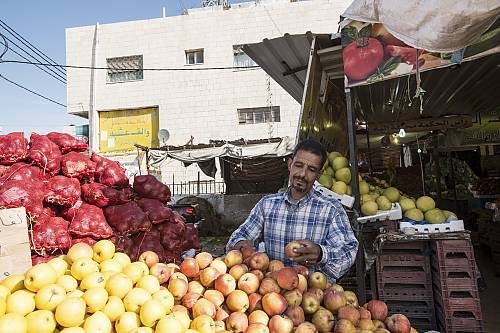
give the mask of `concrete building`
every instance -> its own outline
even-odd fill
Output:
[[[289,34],[302,34],[308,31],[316,33],[336,33],[340,15],[349,4],[350,0],[316,0],[302,1],[280,0],[262,0],[231,5],[227,9],[220,6],[189,9],[183,15],[145,20],[72,28],[66,30],[66,62],[71,65],[96,67],[101,69],[69,68],[67,72],[67,90],[68,112],[90,119],[90,142],[93,149],[104,154],[136,154],[133,143],[158,147],[157,133],[159,129],[168,129],[170,136],[169,145],[182,145],[189,141],[193,143],[207,143],[211,140],[258,139],[289,136],[294,137],[297,129],[300,105],[259,68],[231,69],[231,67],[250,67],[256,64],[241,50],[240,45]],[[188,167],[177,161],[168,161],[162,168],[162,179],[169,184],[174,174],[176,180],[196,180],[198,171],[196,164]],[[190,71],[155,70],[160,68],[181,69],[201,69]],[[221,67],[230,69],[203,69]]]

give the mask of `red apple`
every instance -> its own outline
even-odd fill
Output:
[[[268,325],[270,332],[271,333],[291,333],[293,330],[293,324],[292,320],[283,315],[275,315],[271,317],[271,318]]]
[[[238,264],[241,264],[243,261],[243,257],[242,253],[238,250],[230,250],[226,255],[224,259],[224,261],[227,267],[230,268]]]
[[[185,280],[180,278],[175,278],[177,279],[169,279],[168,288],[168,289],[172,295],[173,295],[175,300],[181,300],[183,296],[187,293],[188,288],[188,284]]]
[[[244,333],[248,327],[248,319],[246,314],[242,312],[232,312],[226,320],[226,330],[232,333]]]
[[[193,281],[195,280],[188,282],[188,292],[197,293],[201,295],[204,293],[205,289],[205,287],[198,281]]]
[[[295,290],[290,290],[283,293],[283,295],[287,302],[289,306],[300,306],[300,305],[302,301],[302,293],[297,289],[293,289]]]
[[[335,325],[334,329],[334,333],[356,333],[356,327],[348,320],[344,319],[340,319]]]
[[[249,272],[252,273],[256,275],[259,279],[259,281],[262,281],[264,278],[265,277],[263,272],[259,270],[253,270]]]
[[[244,261],[256,252],[256,248],[253,246],[245,246],[240,249],[240,250],[242,254],[243,258]]]
[[[334,314],[337,314],[339,309],[347,305],[347,300],[343,292],[335,292],[331,289],[327,289],[324,294],[324,298],[323,302],[324,306]]]
[[[354,326],[358,326],[358,325],[360,318],[360,314],[358,310],[358,309],[353,306],[349,305],[343,307],[338,310],[338,319],[344,319],[348,320],[352,322]]]
[[[372,300],[367,303],[366,308],[371,314],[371,318],[375,320],[377,320],[384,321],[386,318],[388,313],[388,309],[386,304],[382,301],[378,300]]]
[[[305,321],[305,315],[303,309],[299,306],[289,306],[285,312],[285,315],[291,319],[294,325],[294,326],[298,326]]]
[[[216,311],[215,320],[220,321],[225,321],[229,316],[228,310],[226,311],[227,310],[223,307],[217,307]]]
[[[204,298],[199,298],[192,307],[192,311],[193,317],[194,318],[198,317],[202,315],[207,315],[211,317],[211,318],[215,318],[216,312],[216,308],[214,304],[208,300]]]
[[[267,326],[269,321],[269,316],[262,310],[255,310],[248,316],[249,324],[259,323],[263,324]]]
[[[315,312],[312,318],[312,322],[317,328],[320,333],[325,333],[332,332],[335,323],[335,319],[332,313],[328,310],[324,308],[320,308],[317,312]]]
[[[269,333],[269,328],[265,325],[261,323],[253,323],[255,324],[250,324],[245,332],[246,333]]]
[[[247,265],[243,264],[238,264],[234,266],[229,270],[229,274],[234,277],[235,280],[238,281],[242,275],[248,272],[248,268]]]
[[[229,295],[229,293],[230,293],[236,289],[236,281],[233,276],[229,275],[231,274],[226,273],[221,275],[217,277],[214,283],[214,285],[215,289],[222,293],[225,296]]]
[[[297,273],[303,275],[304,277],[308,277],[309,273],[309,269],[305,266],[301,265],[295,265],[297,266],[293,266],[293,267]]]
[[[321,272],[317,271],[309,275],[308,282],[308,286],[311,287],[317,288],[322,290],[326,289],[327,283],[328,282],[327,277]]]
[[[269,272],[278,271],[285,267],[284,263],[282,261],[278,260],[271,260],[269,264],[268,270]]]
[[[373,320],[372,320],[375,327],[375,329],[381,328],[385,329],[386,327],[383,321],[379,320],[375,320],[377,319]]]
[[[317,329],[315,325],[309,322],[304,322],[298,326],[295,330],[295,333],[317,333]]]
[[[324,295],[324,293],[322,289],[316,288],[310,288],[309,287],[308,292],[315,294],[318,299],[320,303],[323,303]]]
[[[200,270],[197,262],[196,259],[192,258],[187,258],[182,261],[182,262],[180,266],[180,270],[186,277],[191,278],[198,276],[200,272]]]
[[[166,283],[169,279],[171,275],[174,271],[174,268],[170,267],[163,263],[155,263],[150,269],[150,274],[156,276],[160,284]]]
[[[360,315],[360,319],[370,319],[371,321],[371,315],[370,311],[369,311],[365,308],[364,307],[360,307],[359,309]]]
[[[286,309],[287,307],[287,303],[284,297],[278,293],[274,292],[272,292],[264,295],[262,299],[262,306],[264,311],[270,316],[278,315],[283,313]]]
[[[220,291],[216,290],[207,290],[203,295],[203,297],[213,303],[216,307],[221,306],[224,301],[224,296]]]
[[[303,246],[302,245],[300,242],[295,241],[288,243],[285,247],[285,255],[290,258],[292,258],[300,256],[300,253],[296,252],[296,248],[297,249]]]
[[[151,267],[159,262],[159,258],[157,254],[155,252],[151,251],[145,251],[139,256],[138,261],[144,262],[148,267],[148,268],[152,268]]]
[[[202,253],[198,253],[195,257],[196,260],[200,269],[201,270],[209,266],[213,260],[213,258],[211,254],[207,252],[200,252]]]
[[[278,272],[279,271],[271,271],[273,272],[269,272],[265,273],[265,277],[266,277],[273,278],[271,279],[277,280]]]
[[[341,286],[337,284],[333,284],[329,287],[327,288],[330,289],[334,291],[344,292],[344,288]]]
[[[262,301],[261,303],[262,297],[263,296],[257,293],[253,293],[248,296],[249,298],[249,305],[248,312],[250,312],[250,313],[256,310],[262,309]]]
[[[316,312],[319,308],[320,306],[320,302],[316,294],[312,292],[308,291],[307,291],[302,294],[302,301],[301,306],[306,314],[312,314]]]
[[[349,305],[353,305],[351,306],[357,307],[359,306],[357,297],[355,293],[351,291],[344,291],[344,295],[346,296],[348,306]]]
[[[208,288],[210,287],[210,288],[214,286],[214,285],[216,278],[222,274],[214,267],[209,266],[201,271],[200,274],[200,281],[202,285]]]
[[[201,294],[191,292],[187,292],[182,298],[182,305],[186,307],[187,309],[191,309],[193,306],[201,296]]]
[[[274,279],[265,277],[261,282],[259,288],[259,292],[262,296],[271,292],[275,292],[280,293],[281,289],[278,284]]]
[[[305,292],[307,290],[308,286],[307,279],[304,275],[300,274],[298,274],[298,287],[297,287],[301,293]]]
[[[217,269],[220,273],[221,274],[223,274],[227,272],[227,267],[223,259],[222,259],[217,258],[213,260],[209,267],[213,267]]]
[[[249,300],[248,295],[243,291],[239,290],[235,290],[229,294],[226,298],[226,304],[229,310],[233,312],[238,311],[244,312],[248,309],[249,305]]]
[[[256,252],[251,256],[249,260],[249,264],[251,269],[258,269],[262,271],[266,271],[269,265],[269,258],[266,253],[258,252]]]
[[[393,333],[410,333],[411,331],[411,326],[410,322],[407,317],[401,314],[395,314],[386,318],[385,323],[389,331]]]
[[[258,289],[260,284],[259,278],[255,275],[252,273],[244,273],[246,274],[242,275],[238,281],[238,289],[242,290],[249,294],[255,293]]]
[[[291,267],[285,267],[278,271],[277,272],[277,282],[280,287],[287,290],[292,290],[298,287],[298,275],[295,270]]]
[[[360,319],[358,327],[363,330],[375,331],[375,327],[371,319],[370,319],[364,318],[366,319]]]

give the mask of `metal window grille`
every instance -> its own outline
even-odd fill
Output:
[[[143,55],[135,55],[131,56],[112,58],[107,58],[107,82],[122,82],[139,80],[143,79]]]
[[[234,67],[248,67],[257,66],[257,64],[243,51],[242,46],[243,45],[233,45],[233,63]]]
[[[237,110],[238,114],[238,120],[240,125],[249,124],[265,123],[274,122],[280,122],[280,106],[273,106],[271,107],[265,107],[247,108],[239,109]]]
[[[185,51],[186,57],[186,64],[192,65],[195,64],[203,64],[204,62],[204,50],[202,49],[198,49],[200,50],[191,50]]]

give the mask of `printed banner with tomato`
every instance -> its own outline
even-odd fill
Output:
[[[420,70],[422,71],[437,67],[448,66],[461,61],[461,57],[458,57],[457,61],[452,61],[452,56],[455,53],[431,53],[424,50],[418,50],[409,46],[389,33],[382,24],[378,23],[373,24],[356,21],[352,21],[341,30],[343,54],[344,73],[347,79],[347,86],[367,85],[371,83],[409,74],[416,71],[417,63],[417,59]]]

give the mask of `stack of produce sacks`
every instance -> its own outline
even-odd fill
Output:
[[[266,253],[256,251],[251,247],[230,251],[222,258],[213,258],[210,253],[201,252],[194,258],[187,258],[180,265],[160,263],[158,255],[150,251],[141,254],[135,263],[124,253],[116,252],[114,244],[107,240],[101,240],[92,247],[83,243],[74,245],[67,254],[35,266],[22,275],[12,275],[0,282],[0,332],[19,333],[85,332],[118,333],[294,333],[416,333],[407,317],[401,314],[390,315],[384,301],[372,300],[362,306],[353,292],[346,291],[339,285],[330,283],[322,272],[309,272],[305,266],[285,267],[281,261],[270,260]],[[293,249],[294,244],[290,242],[288,251]]]
[[[135,259],[145,250],[153,250],[158,253],[163,261],[179,261],[181,253],[189,248],[201,249],[194,226],[185,223],[183,217],[164,206],[170,199],[170,189],[151,175],[137,176],[131,188],[124,169],[119,163],[93,153],[90,157],[83,152],[88,150],[88,146],[82,141],[68,134],[52,132],[47,135],[31,134],[29,145],[23,133],[17,132],[0,136],[0,208],[25,207],[28,215],[30,240],[33,253],[33,262],[48,261],[52,255],[63,253],[69,249],[71,245],[82,242],[92,245],[100,239],[109,239],[116,243],[118,248]]]

